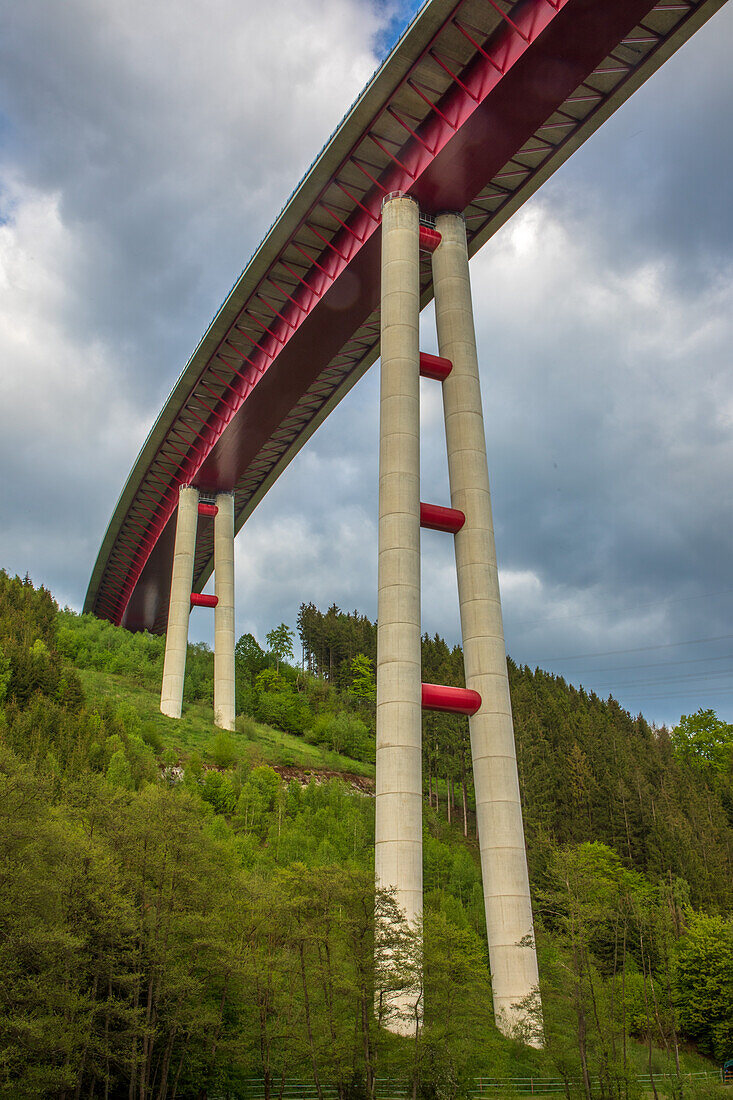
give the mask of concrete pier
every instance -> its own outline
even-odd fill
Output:
[[[199,493],[195,487],[184,486],[180,489],[177,517],[173,569],[172,574],[160,708],[162,713],[173,718],[181,718],[188,635],[188,630],[198,516]]]
[[[228,730],[235,730],[235,618],[234,595],[234,495],[226,492],[216,495],[217,514],[214,519],[214,546],[215,592],[218,601],[215,608],[214,690],[214,721],[218,727]]]
[[[415,201],[398,195],[385,200],[382,215],[381,356],[379,483],[377,685],[376,726],[376,807],[375,870],[378,886],[395,887],[397,901],[410,923],[422,919],[422,801],[420,581],[419,410],[419,210]],[[420,1014],[414,1011],[415,995],[406,991],[398,1007],[404,1018],[402,1025],[390,1024],[393,1030],[413,1033]]]
[[[467,250],[464,218],[446,213],[436,219],[436,228],[443,239],[432,256],[439,353],[454,364],[443,386],[444,410],[452,507],[463,511],[467,520],[455,537],[455,545],[466,686],[480,693],[483,705],[469,721],[495,1018],[500,1029],[510,1035],[525,1015],[513,1006],[538,989],[538,975],[503,630]],[[539,1034],[530,1041],[540,1046]]]

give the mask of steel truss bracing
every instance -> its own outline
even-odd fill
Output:
[[[397,190],[417,198],[425,215],[423,235],[429,237],[431,215],[448,208],[463,211],[472,255],[595,128],[721,4],[723,0],[613,0],[459,0],[433,0],[421,12],[320,155],[210,326],[151,432],[118,503],[91,578],[85,609],[133,628],[165,629],[176,512],[180,486],[194,483],[203,491],[233,490],[237,531],[288,462],[379,353],[378,270],[380,206],[385,196]],[[192,586],[199,591],[213,569],[213,533],[204,529],[196,544]],[[420,267],[421,303],[432,296],[431,256],[424,252]]]

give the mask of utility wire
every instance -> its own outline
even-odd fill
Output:
[[[601,609],[569,615],[548,617],[544,619],[515,624],[511,630],[528,630],[546,623],[571,621],[584,618],[595,618],[602,616],[620,615],[629,612],[661,606],[666,606],[694,600],[717,597],[733,592],[733,587],[721,591],[655,601],[643,604],[639,604],[619,609]]]
[[[603,680],[597,683],[601,687],[611,687],[618,685],[619,690],[637,686],[650,686],[670,682],[678,682],[684,680],[702,680],[717,677],[733,677],[733,668],[705,673],[675,674],[668,677],[643,678],[638,680],[630,680],[625,682],[616,680]],[[584,687],[592,686],[593,681],[584,682]]]
[[[644,704],[649,701],[662,701],[673,698],[688,698],[692,696],[700,696],[706,698],[710,695],[728,695],[733,693],[733,687],[731,688],[701,689],[689,688],[687,691],[658,694],[648,694],[645,692],[632,692],[624,693],[633,697],[638,696]]]
[[[686,659],[638,664],[634,664],[625,666],[602,666],[598,668],[582,670],[584,675],[624,671],[629,670],[637,670],[647,668],[671,668],[677,665],[690,665],[698,663],[709,663],[733,659],[733,653],[720,656],[691,659]]]
[[[574,660],[585,660],[591,657],[607,656],[620,654],[633,653],[672,648],[677,648],[688,645],[694,645],[723,640],[729,640],[733,638],[733,634],[717,636],[674,643],[668,643],[630,648],[625,648],[608,651],[602,651],[577,655],[554,657],[543,657],[536,660],[534,664],[539,665]]]

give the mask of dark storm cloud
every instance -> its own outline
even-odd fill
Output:
[[[269,226],[288,193],[375,64],[369,38],[380,26],[365,1],[315,0],[306,16],[295,2],[242,7],[231,2],[144,5],[136,0],[108,7],[82,0],[56,6],[32,0],[7,11],[0,55],[0,86],[14,135],[0,155],[4,169],[38,192],[57,195],[59,217],[77,242],[67,272],[77,292],[66,309],[66,322],[77,336],[91,331],[127,355],[126,380],[145,398],[164,396],[172,383],[171,364],[179,369],[244,263]]]
[[[728,268],[733,247],[733,219],[729,212],[728,182],[733,168],[733,128],[729,125],[733,95],[733,70],[730,64],[731,14],[724,9],[694,36],[588,142],[581,157],[573,158],[545,190],[546,199],[567,216],[575,210],[591,217],[617,247],[640,258],[651,248],[675,263],[696,264],[695,278],[713,278],[720,268]]]
[[[727,119],[732,98],[733,8],[721,12],[595,135],[474,261],[473,277],[499,558],[509,650],[518,661],[541,662],[662,721],[704,704],[733,717],[733,679],[684,680],[733,650],[733,640],[699,641],[730,633],[732,524],[729,487],[733,477],[732,234],[727,191],[733,144]],[[79,605],[104,526],[139,446],[186,358],[246,259],[374,64],[371,42],[383,45],[417,5],[344,0],[240,6],[232,2],[100,6],[78,0],[59,7],[33,1],[9,11],[0,64],[3,120],[0,124],[0,354],[4,360],[0,561],[49,583],[62,599]],[[293,623],[301,599],[376,613],[377,369],[348,396],[271,491],[237,540],[238,627],[263,634],[283,618]],[[458,640],[457,601],[450,540],[427,533],[423,543],[423,627]],[[438,390],[423,386],[423,499],[447,502],[445,450]],[[425,311],[422,346],[436,347],[431,312]],[[192,630],[206,637],[203,615]]]
[[[500,368],[487,367],[487,428],[493,469],[498,537],[504,560],[537,575],[542,585],[537,602],[560,609],[557,615],[535,614],[536,628],[523,627],[507,601],[509,649],[521,660],[546,662],[553,655],[648,645],[718,634],[732,603],[727,575],[733,531],[730,511],[721,505],[733,465],[729,415],[733,393],[729,354],[732,283],[713,274],[705,286],[686,286],[684,249],[676,257],[672,240],[662,252],[652,241],[637,251],[614,250],[600,228],[574,213],[560,217],[551,200],[541,201],[501,237],[479,265],[484,348],[490,343]],[[583,664],[556,662],[550,667],[569,674],[582,670]],[[524,249],[534,258],[531,273],[520,259]],[[711,592],[723,593],[718,600],[690,599]],[[651,711],[664,718],[674,717],[673,709]]]

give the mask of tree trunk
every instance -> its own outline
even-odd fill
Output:
[[[363,1042],[367,1095],[374,1100],[376,1079],[374,1070],[369,1027],[370,1007],[366,989],[363,984],[360,997],[361,1011],[361,1023]]]
[[[319,1078],[312,1028],[310,1012],[310,1003],[308,993],[308,987],[305,970],[304,955],[304,945],[302,939],[299,944],[299,950],[300,964],[304,1001],[305,1016],[315,1085],[319,1100],[323,1100],[323,1093]]]
[[[628,1077],[627,1054],[626,1002],[625,993],[626,960],[627,934],[627,923],[625,918],[624,922],[622,956],[622,986],[621,990],[622,1002],[622,1030],[623,1052],[623,1065],[625,1082],[625,1094],[628,1100]]]
[[[74,1095],[75,1100],[80,1100],[86,1061],[89,1048],[90,1040],[93,1030],[93,1022],[95,1013],[94,1008],[96,1004],[96,996],[98,984],[98,975],[95,974],[92,987],[91,996],[91,1002],[93,1007],[92,1016],[90,1020],[86,1037],[86,1041],[82,1052],[77,1079],[77,1083]]]
[[[172,1096],[171,1100],[176,1100],[177,1096],[178,1085],[183,1064],[184,1064],[185,1053],[187,1044],[184,1043],[175,1078]]]
[[[140,1088],[139,1092],[140,1100],[146,1100],[147,1092],[147,1082],[149,1066],[152,1053],[152,1042],[153,993],[155,985],[155,970],[152,966],[147,991],[145,1029],[143,1036],[140,1069]]]
[[[579,987],[576,990],[576,1013],[578,1025],[578,1042],[581,1061],[583,1083],[586,1100],[592,1100],[591,1084],[588,1066],[587,1049],[587,1030],[585,1014],[582,1002],[582,993]]]
[[[609,1071],[609,1062],[608,1053],[601,1023],[599,1016],[594,984],[590,966],[590,962],[586,960],[586,966],[588,977],[588,983],[595,1022],[598,1033],[601,1052],[602,1073],[600,1074],[601,1094],[604,1097],[607,1086],[609,1098],[612,1096],[612,1084]]]
[[[107,997],[107,1006],[105,1012],[104,1041],[105,1061],[104,1100],[109,1100],[110,1061],[109,1054],[109,1003],[112,993],[111,978],[108,978]]]
[[[643,941],[643,935],[640,929],[640,945],[642,969],[645,1009],[648,1037],[648,1062],[650,1081],[654,1097],[654,1100],[658,1100],[658,1096],[654,1077],[652,1060],[653,1052],[652,1033],[647,986],[647,975],[646,964]]]
[[[166,1100],[168,1089],[168,1078],[170,1069],[170,1065],[177,1029],[176,1025],[172,1025],[164,1053],[161,1069],[161,1079],[158,1100]]]

